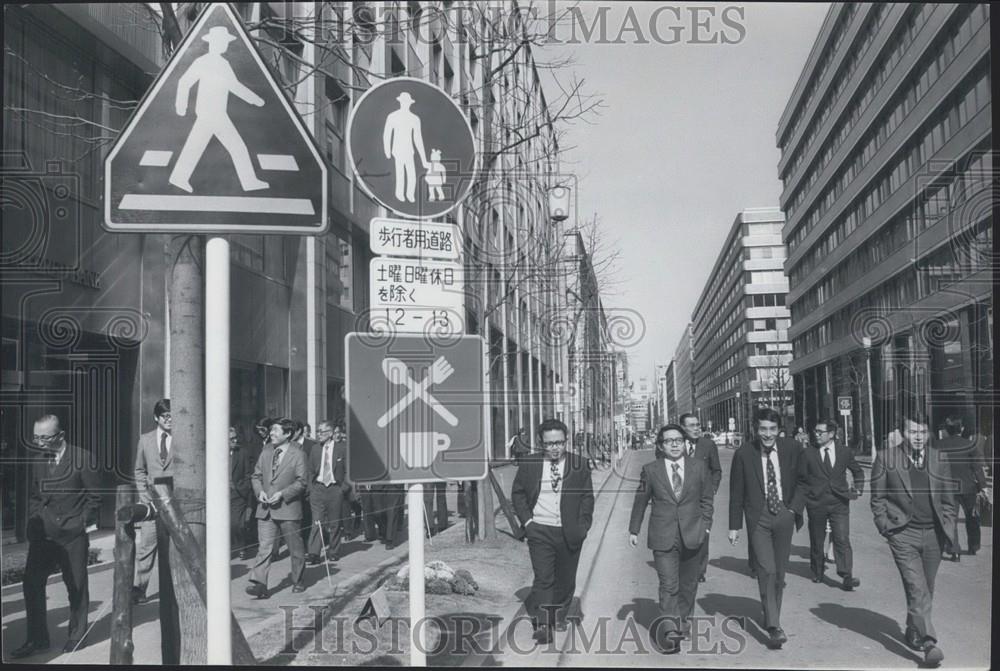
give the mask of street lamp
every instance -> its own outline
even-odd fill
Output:
[[[871,362],[871,355],[872,341],[870,337],[862,337],[862,344],[865,349],[866,361],[866,369],[868,381],[868,402],[870,426],[872,437],[872,451],[871,456],[873,463],[876,456],[876,433],[874,421],[873,384]]]

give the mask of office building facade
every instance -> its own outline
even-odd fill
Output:
[[[788,340],[790,316],[784,300],[789,287],[783,269],[785,254],[781,233],[784,217],[778,208],[754,208],[741,211],[734,219],[692,315],[692,349],[695,396],[704,431],[727,431],[730,418],[741,432],[747,430],[754,409],[765,406],[775,408],[783,417],[783,428],[787,431],[794,425],[793,383],[788,370],[791,346]]]
[[[832,5],[779,123],[776,137],[781,156],[778,168],[783,187],[780,202],[787,218],[782,234],[788,250],[789,303],[797,413],[807,425],[848,407],[846,434],[851,445],[881,445],[903,409],[917,407],[929,412],[935,430],[947,414],[960,413],[976,429],[991,433],[993,369],[991,272],[994,264],[991,203],[995,200],[991,149],[990,8],[987,4],[884,3]]]

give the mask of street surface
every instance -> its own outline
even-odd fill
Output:
[[[745,529],[735,547],[728,543],[728,473],[734,450],[719,448],[724,475],[715,502],[707,581],[699,585],[695,615],[710,618],[697,626],[702,635],[694,652],[690,640],[682,643],[681,653],[667,657],[652,651],[647,627],[658,615],[658,584],[646,538],[648,509],[637,548],[628,546],[628,525],[634,489],[642,466],[653,458],[653,450],[640,450],[625,461],[625,479],[613,474],[609,491],[618,477],[619,493],[605,498],[614,503],[606,534],[591,534],[586,544],[597,547],[592,567],[581,564],[578,579],[583,633],[594,642],[589,645],[573,630],[558,634],[554,645],[561,651],[559,666],[660,666],[667,662],[679,666],[787,668],[915,668],[923,658],[902,644],[902,628],[905,624],[905,603],[902,585],[887,545],[874,529],[867,494],[851,504],[851,529],[855,574],[862,583],[853,593],[843,591],[828,578],[837,574],[830,565],[826,584],[812,584],[808,558],[808,533],[806,525],[794,535],[781,619],[789,640],[780,651],[767,650],[759,622],[762,614],[756,580],[749,578],[746,558],[747,544]],[[985,668],[989,667],[992,540],[989,528],[985,530],[982,550],[975,556],[962,556],[960,563],[942,562],[938,575],[934,603],[934,622],[945,657],[943,668]],[[605,617],[606,645],[600,645],[598,621]],[[539,665],[552,664],[552,655],[537,655]],[[726,617],[743,618],[745,629],[733,621],[723,624]],[[965,548],[964,525],[960,522],[960,540]]]

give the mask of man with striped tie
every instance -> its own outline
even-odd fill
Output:
[[[712,522],[715,487],[710,470],[704,461],[685,453],[685,432],[679,424],[667,424],[657,432],[657,458],[643,467],[633,504],[629,527],[629,544],[636,548],[646,508],[652,503],[647,545],[652,550],[659,583],[660,617],[653,623],[652,636],[666,654],[679,652],[679,640],[690,633],[690,617],[693,611],[701,566],[701,547],[706,543]]]
[[[577,453],[566,452],[568,429],[559,419],[547,419],[537,429],[543,453],[530,456],[520,464],[512,486],[511,500],[517,516],[523,524],[534,574],[532,589],[524,604],[534,627],[533,637],[540,645],[552,641],[552,629],[564,623],[575,589],[577,568],[583,543],[592,523],[594,499],[591,471],[585,458]]]
[[[345,423],[340,418],[336,422],[324,421],[317,426],[317,436],[321,442],[314,443],[309,454],[309,499],[312,515],[312,525],[309,537],[307,560],[309,564],[320,564],[323,560],[320,555],[325,545],[325,557],[326,561],[338,561],[347,498],[351,488],[346,479],[346,465],[347,449]]]
[[[171,434],[172,422],[169,399],[159,399],[154,405],[153,413],[156,426],[154,430],[141,435],[138,443],[134,471],[136,485],[141,503],[149,504],[151,500],[150,490],[157,478],[173,476],[173,461],[174,447]],[[133,604],[146,602],[146,592],[157,554],[157,526],[152,519],[139,524],[138,539],[136,545],[136,570],[132,591]]]
[[[779,649],[788,639],[779,623],[786,568],[789,558],[793,531],[803,525],[804,498],[797,482],[798,463],[802,450],[792,439],[778,437],[781,415],[771,408],[760,408],[755,417],[756,439],[738,449],[733,458],[730,474],[729,541],[735,546],[745,517],[749,542],[752,546],[764,618],[764,629],[769,633],[768,648]]]
[[[301,448],[292,439],[297,427],[293,420],[285,418],[275,421],[270,430],[270,442],[261,453],[251,479],[258,506],[257,512],[259,548],[251,571],[246,593],[259,598],[266,598],[268,573],[272,560],[272,552],[279,538],[283,538],[290,551],[292,591],[296,593],[304,592],[305,587],[302,581],[305,564],[305,545],[301,534],[302,516],[302,499],[307,486],[307,460]]]

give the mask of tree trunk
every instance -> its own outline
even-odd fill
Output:
[[[204,318],[203,237],[196,235],[177,235],[172,238],[168,257],[170,329],[170,376],[172,427],[174,479],[173,496],[198,545],[203,563],[205,543],[205,477]],[[184,614],[180,621],[181,646],[180,661],[181,665],[202,665],[207,664],[205,611],[197,590],[181,561],[176,561],[170,566],[179,612]]]
[[[133,630],[132,601],[131,593],[135,566],[135,535],[133,523],[119,520],[116,524],[115,531],[113,594],[110,661],[111,665],[132,665],[134,646],[132,634]],[[137,495],[132,485],[118,485],[116,496],[116,510],[132,506]]]

